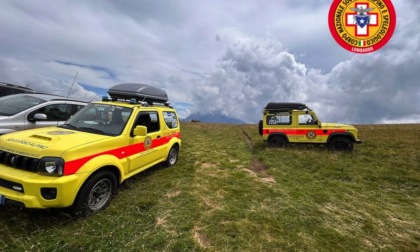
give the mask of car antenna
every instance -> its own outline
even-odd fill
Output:
[[[72,89],[75,82],[76,78],[78,74],[78,72],[76,72],[76,74],[74,78],[73,82],[71,86],[65,101],[65,106],[66,104],[65,108],[67,108],[67,103]]]
[[[70,88],[69,92],[67,96],[67,101],[69,97],[72,89],[73,87],[78,74],[78,72],[76,72],[76,74],[74,78],[73,82]]]
[[[92,97],[93,98],[89,100],[89,102],[90,104],[93,100],[94,98],[95,100],[96,94]]]
[[[325,121],[327,124],[328,120],[328,100],[326,100],[326,119]]]

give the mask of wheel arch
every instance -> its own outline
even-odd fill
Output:
[[[172,148],[174,146],[176,146],[179,151],[180,147],[180,144],[177,142],[176,142],[172,144],[171,147]]]
[[[86,177],[82,183],[80,183],[80,185],[78,188],[72,203],[72,205],[75,203],[80,196],[83,186],[87,183],[87,181],[98,173],[105,171],[109,171],[113,173],[115,175],[117,183],[117,187],[121,184],[122,180],[121,182],[122,177],[120,171],[116,166],[111,165],[107,165],[97,169]]]
[[[287,142],[289,142],[289,138],[288,137],[285,133],[273,133],[269,134],[269,135],[267,139],[267,141],[270,141],[271,138],[276,136],[280,136],[285,138]]]
[[[120,160],[116,157],[112,155],[102,155],[91,159],[80,167],[76,173],[80,175],[78,181],[79,186],[74,191],[73,195],[75,195],[72,200],[72,204],[75,203],[80,194],[81,190],[88,180],[96,174],[102,171],[107,170],[111,171],[115,176],[117,180],[117,186],[122,183],[124,179],[123,172],[124,167]]]
[[[113,165],[107,165],[98,169],[93,173],[88,177],[90,177],[99,172],[106,170],[110,171],[115,175],[118,184],[121,184],[122,177],[121,172],[118,167],[117,167]]]
[[[168,144],[167,155],[168,154],[172,148],[173,147],[175,146],[177,149],[179,153],[180,149],[180,143],[175,141],[173,142],[169,145]],[[166,154],[166,159],[167,157],[167,156]]]
[[[181,147],[181,140],[177,138],[172,138],[167,145],[167,147],[166,151],[168,154],[170,150],[173,146],[177,146],[178,150],[179,151]]]
[[[110,168],[113,170],[115,169],[116,173],[119,183],[121,183],[123,178],[122,173],[123,175],[124,169],[124,165],[129,165],[122,160],[124,159],[120,159],[113,155],[107,154],[106,155],[102,155],[95,157],[91,159],[85,163],[77,170],[76,174],[88,173],[89,177],[98,171],[106,167]]]
[[[333,133],[329,135],[326,143],[329,144],[334,138],[341,137],[345,137],[349,139],[354,143],[356,143],[356,140],[353,134],[347,132],[344,132],[340,133]]]

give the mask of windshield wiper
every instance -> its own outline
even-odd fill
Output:
[[[79,128],[75,126],[70,124],[64,123],[66,124],[61,125],[61,127],[70,128],[77,129]]]
[[[84,130],[90,132],[104,134],[104,131],[97,129],[89,127],[80,127],[77,129]]]

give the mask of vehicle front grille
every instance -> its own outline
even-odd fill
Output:
[[[39,163],[40,159],[24,156],[0,150],[0,164],[1,164],[19,169],[32,172],[36,172],[37,171],[37,167]]]

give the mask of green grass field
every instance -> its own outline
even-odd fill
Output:
[[[358,126],[363,145],[356,145],[353,153],[335,153],[316,146],[294,146],[284,149],[272,149],[264,147],[256,125],[227,125],[192,123],[182,123],[182,146],[179,162],[173,167],[168,169],[156,166],[125,182],[111,204],[106,210],[82,219],[74,219],[64,211],[22,210],[6,206],[0,207],[0,251],[376,251],[420,251],[420,125],[368,125]]]

